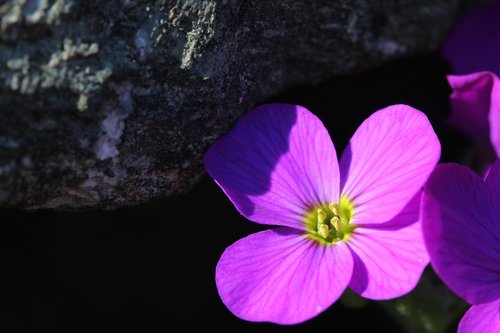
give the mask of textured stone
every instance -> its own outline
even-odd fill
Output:
[[[208,146],[229,128],[240,115],[251,107],[278,92],[298,84],[312,84],[334,75],[357,72],[397,58],[435,50],[452,23],[473,1],[468,0],[384,1],[341,0],[303,1],[244,1],[186,0],[182,1],[94,0],[7,0],[0,4],[0,197],[0,205],[27,208],[56,208],[60,209],[111,208],[144,202],[154,197],[171,195],[187,191],[203,173],[202,157]]]

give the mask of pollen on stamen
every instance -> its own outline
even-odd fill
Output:
[[[341,197],[338,204],[334,202],[327,204],[323,204],[312,206],[309,211],[305,214],[304,218],[305,226],[307,230],[307,235],[314,240],[323,245],[334,245],[341,241],[347,241],[356,227],[351,221],[354,207],[351,201],[344,197]]]
[[[335,229],[337,231],[341,230],[341,224],[340,226],[341,221],[339,217],[337,216],[335,216],[331,218],[330,221],[331,224]]]
[[[318,226],[318,231],[321,236],[326,239],[328,237],[329,233],[329,227],[325,224],[323,224]]]
[[[317,211],[318,217],[318,225],[319,225],[323,224],[327,217],[327,215],[322,209],[318,209]]]
[[[329,208],[333,213],[334,215],[338,216],[339,214],[339,205],[335,203],[331,203],[329,204]]]

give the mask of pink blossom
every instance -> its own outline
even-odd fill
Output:
[[[216,268],[216,283],[220,297],[229,310],[237,316],[248,321],[267,321],[282,324],[299,323],[318,315],[338,299],[347,287],[366,298],[378,300],[396,298],[414,289],[429,259],[424,244],[419,217],[421,189],[438,161],[440,153],[440,144],[426,116],[419,111],[405,105],[392,106],[376,112],[361,124],[347,146],[338,162],[335,148],[326,129],[318,118],[303,107],[283,104],[271,104],[258,107],[241,118],[234,128],[211,147],[205,157],[205,168],[242,215],[254,222],[278,227],[253,234],[239,240],[225,250]]]
[[[484,152],[486,158],[491,160],[500,155],[500,80],[496,75],[490,72],[479,72],[473,74],[458,76],[452,75],[448,76],[448,81],[453,91],[450,100],[452,111],[449,121],[451,125],[460,130],[476,143]]]
[[[458,333],[470,333],[474,332],[491,333],[500,332],[500,169],[500,158],[492,166],[484,180],[468,168],[457,164],[440,164],[433,173],[425,187],[422,207],[424,236],[431,260],[432,267],[449,288],[472,305],[459,324]]]
[[[451,31],[443,47],[442,53],[450,64],[454,75],[448,76],[448,81],[452,89],[451,102],[452,113],[450,119],[450,124],[464,133],[475,143],[481,157],[488,163],[500,156],[500,82],[498,76],[500,72],[500,0],[474,10],[460,20]]]

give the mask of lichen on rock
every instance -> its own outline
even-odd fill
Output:
[[[350,0],[305,2],[301,1],[138,0],[6,0],[0,6],[0,192],[0,205],[27,208],[54,208],[61,209],[112,208],[144,202],[155,197],[172,195],[187,191],[203,173],[202,157],[208,146],[229,128],[242,113],[275,93],[298,84],[316,83],[334,75],[357,72],[397,58],[435,49],[457,16],[473,0],[431,1],[371,2]]]

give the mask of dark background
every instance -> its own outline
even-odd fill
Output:
[[[317,317],[301,325],[291,326],[244,322],[233,316],[224,306],[218,296],[214,280],[215,266],[224,249],[240,238],[264,228],[246,220],[237,213],[230,202],[210,178],[205,175],[189,194],[155,200],[149,204],[109,211],[69,212],[40,211],[28,212],[0,208],[0,325],[0,332],[125,332],[206,331],[226,327],[231,332],[300,332],[311,331],[354,332],[367,329],[377,332],[398,332],[402,330],[393,318],[376,302],[370,302],[361,310],[349,309],[339,302]],[[435,53],[394,62],[358,75],[334,78],[317,86],[302,87],[285,92],[269,101],[301,104],[320,117],[332,135],[337,151],[341,152],[358,125],[372,112],[392,104],[404,103],[426,112],[442,142],[442,161],[459,161],[467,141],[457,132],[445,126],[443,121],[449,113],[448,95],[451,91],[444,76],[449,72],[448,64]],[[448,330],[455,333],[457,322]],[[181,324],[179,329],[171,328]]]

